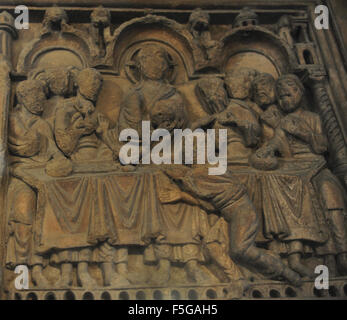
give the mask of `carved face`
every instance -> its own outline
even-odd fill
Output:
[[[140,68],[142,75],[145,79],[156,80],[163,80],[169,68],[169,64],[167,58],[167,56],[164,50],[158,46],[154,46],[149,46],[142,50],[139,54],[139,58]]]
[[[26,80],[18,85],[17,90],[17,94],[18,102],[23,105],[31,114],[39,115],[43,112],[46,101],[46,97],[42,83],[38,80]]]
[[[279,80],[277,84],[277,89],[276,91],[279,103],[279,106],[283,112],[288,113],[295,111],[299,106],[301,101],[302,97],[303,94],[301,89],[294,80],[290,79],[282,79],[284,80]]]
[[[46,101],[46,97],[44,91],[42,90],[36,90],[31,93],[32,94],[27,94],[23,100],[22,99],[23,104],[28,111],[34,114],[38,115],[42,114],[42,113],[44,109],[44,105]]]
[[[103,8],[97,8],[92,12],[91,17],[91,21],[95,27],[104,26],[104,27],[109,25],[110,19],[110,14],[108,10]]]
[[[78,84],[79,92],[84,98],[89,100],[93,102],[95,102],[97,99],[98,94],[101,87],[102,81],[98,74],[88,70],[84,70],[79,74],[78,79]]]
[[[183,104],[182,100],[179,95],[174,95],[168,99],[162,100],[157,101],[151,109],[150,112],[150,116],[151,124],[154,129],[165,129],[170,132],[174,129],[180,129],[183,127],[184,119]]]
[[[233,98],[242,100],[247,98],[250,96],[251,84],[251,79],[247,77],[240,74],[236,77],[237,76],[227,76],[225,80],[227,88],[229,95]]]
[[[89,115],[93,113],[95,111],[95,107],[93,103],[93,102],[90,101],[85,99],[79,99],[79,103],[77,104],[77,108],[79,111],[84,117]]]
[[[189,23],[190,23],[192,29],[199,32],[210,29],[209,28],[209,25],[210,17],[208,13],[201,10],[201,9],[197,9],[193,11],[189,19]]]
[[[61,69],[63,70],[57,70],[57,69],[53,71],[48,75],[49,79],[48,84],[49,82],[49,87],[52,94],[57,95],[63,96],[68,92],[69,88],[69,73],[67,70]]]
[[[275,81],[258,80],[260,81],[254,81],[254,88],[253,86],[254,92],[254,101],[260,106],[267,106],[275,102]]]

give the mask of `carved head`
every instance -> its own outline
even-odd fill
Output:
[[[277,81],[276,86],[276,94],[279,104],[280,109],[285,113],[290,113],[294,111],[299,108],[304,92],[304,87],[299,78],[295,75],[291,74],[281,76]]]
[[[209,114],[213,114],[221,112],[227,107],[228,101],[227,93],[225,89],[223,80],[219,78],[214,77],[212,78],[203,78],[199,80],[196,86],[196,93],[202,105],[204,110]]]
[[[158,100],[155,104],[150,111],[150,116],[151,124],[154,129],[165,129],[170,132],[174,129],[179,129],[183,128],[185,121],[184,105],[182,97],[177,93],[166,99]]]
[[[36,115],[40,115],[43,111],[46,100],[45,90],[44,87],[44,83],[39,80],[26,80],[19,83],[17,87],[16,92],[17,99],[19,104],[23,105],[28,111]]]
[[[59,30],[60,28],[62,23],[67,23],[68,21],[68,17],[64,9],[61,8],[56,6],[55,6],[48,8],[45,13],[43,21],[43,25],[49,28],[50,29],[55,29]]]
[[[71,78],[70,70],[67,68],[52,68],[45,70],[38,75],[36,78],[46,83],[51,94],[57,96],[64,96],[68,95],[68,93],[72,91]]]
[[[208,30],[210,21],[210,17],[208,13],[199,8],[196,8],[191,14],[189,18],[189,22],[190,30],[201,31]]]
[[[141,76],[143,79],[158,80],[164,80],[167,74],[171,64],[170,59],[166,50],[159,45],[151,44],[147,44],[140,49],[136,58],[136,63]]]
[[[282,15],[278,21],[277,24],[277,28],[279,29],[285,27],[292,28],[292,21],[290,16],[288,15]]]
[[[105,27],[109,26],[111,18],[111,16],[109,10],[106,9],[101,6],[99,6],[92,11],[91,16],[91,21],[94,27],[98,27],[101,26]]]
[[[76,105],[75,106],[82,115],[84,117],[91,115],[95,110],[95,106],[93,102],[89,100],[84,99],[80,99]]]
[[[275,102],[276,96],[275,90],[276,86],[276,82],[274,78],[271,74],[266,73],[262,73],[260,74],[254,78],[253,83],[253,96],[254,100],[259,106],[264,108],[264,109],[269,105]]]
[[[236,17],[233,23],[233,28],[244,27],[258,25],[259,21],[258,20],[258,15],[251,9],[247,7],[244,7]]]
[[[250,68],[244,67],[240,67],[242,68],[235,69],[228,71],[225,77],[225,81],[226,85],[229,95],[233,98],[242,100],[244,99],[251,98],[252,94],[252,83],[254,79],[258,74],[258,71]]]
[[[76,83],[77,81],[78,92],[86,99],[94,103],[96,102],[102,83],[102,77],[100,73],[95,69],[91,68],[86,68],[79,72],[77,76]]]

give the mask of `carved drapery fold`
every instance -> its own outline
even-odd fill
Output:
[[[16,36],[12,16],[5,12],[0,14],[0,167],[2,190],[6,190],[8,129],[13,135],[13,123],[24,124],[20,132],[32,139],[49,136],[56,152],[48,161],[39,164],[23,152],[17,156],[29,162],[31,167],[11,166],[11,179],[20,179],[23,190],[17,191],[27,206],[26,191],[37,201],[37,208],[32,208],[35,223],[5,219],[6,212],[2,212],[0,257],[6,251],[3,238],[8,221],[20,227],[11,233],[13,250],[31,249],[19,241],[21,223],[25,225],[27,234],[33,233],[33,264],[28,261],[29,270],[59,267],[63,278],[51,288],[64,288],[73,285],[66,274],[72,274],[76,265],[77,286],[93,285],[93,276],[106,287],[111,284],[105,263],[114,263],[122,279],[115,287],[139,283],[144,284],[149,280],[134,279],[126,266],[134,261],[154,275],[151,283],[168,285],[171,267],[181,271],[187,269],[187,280],[199,285],[212,280],[213,284],[241,278],[233,259],[247,262],[265,276],[279,276],[297,285],[297,277],[309,274],[304,270],[302,274],[293,267],[259,248],[270,249],[274,242],[280,243],[280,253],[288,257],[294,252],[304,256],[306,246],[313,251],[331,239],[329,223],[341,221],[344,193],[338,189],[321,153],[312,139],[316,131],[302,123],[320,117],[329,141],[329,167],[347,184],[347,154],[346,145],[329,97],[318,50],[308,31],[307,15],[300,10],[298,15],[276,15],[277,23],[265,24],[266,19],[251,9],[242,9],[232,23],[210,25],[220,13],[198,9],[185,13],[183,18],[175,19],[176,12],[157,15],[146,9],[142,18],[133,12],[127,12],[129,19],[118,23],[115,9],[100,7],[86,10],[90,20],[69,17],[69,9],[53,7],[46,10],[42,23],[36,22],[28,42],[22,39],[14,46],[15,54],[11,54],[11,40]],[[134,117],[137,124],[149,119],[158,121],[151,129],[176,121],[174,126],[193,126],[199,118],[204,129],[221,127],[241,133],[228,142],[240,156],[240,162],[228,163],[229,172],[221,177],[211,177],[193,167],[156,170],[151,166],[148,173],[140,166],[122,166],[118,163],[119,129],[128,128],[129,122],[124,121],[124,114]],[[307,111],[302,122],[295,123],[290,111],[285,111],[276,86],[284,74],[304,72],[310,81],[317,114]],[[259,138],[247,144],[244,130],[245,116],[224,108],[238,100],[259,126]],[[273,153],[278,169],[253,168],[248,156],[259,151]],[[68,153],[59,138],[57,115],[72,123],[65,135],[72,135],[76,138]],[[280,132],[289,155],[279,150],[270,150],[260,132],[265,127],[268,135]],[[284,96],[295,96],[294,90],[309,98],[300,80],[290,77],[281,85],[290,87]],[[17,84],[15,103],[11,111],[11,60],[18,66],[12,77],[16,81],[29,78]],[[206,80],[208,89],[204,98],[209,107],[204,109],[196,90],[197,80]],[[255,80],[274,88],[256,100]],[[293,172],[289,178],[279,157],[294,160]],[[326,189],[337,196],[325,208],[320,194]],[[306,176],[302,158],[293,156],[292,149],[309,155]],[[93,268],[92,277],[80,277],[83,262]],[[312,177],[324,168],[326,176],[320,174],[322,184],[317,187],[311,183]],[[196,176],[193,189],[183,183],[192,171]],[[316,173],[311,157],[318,155],[322,162]],[[238,83],[246,93],[242,98],[233,86]],[[33,285],[39,287],[46,284],[33,277]],[[249,148],[246,158],[237,145]],[[264,119],[275,114],[279,116],[267,124]],[[11,130],[7,128],[8,117],[14,119]],[[232,79],[232,70],[245,69]],[[337,257],[344,249],[332,251],[328,253]],[[38,257],[50,260],[47,267]],[[271,101],[260,103],[266,94]],[[32,127],[35,121],[41,121],[42,126]],[[205,264],[199,269],[197,262]],[[43,111],[34,111],[41,106]]]

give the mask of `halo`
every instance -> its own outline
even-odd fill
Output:
[[[126,54],[125,63],[125,73],[127,77],[132,83],[136,84],[140,82],[141,78],[137,66],[136,62],[136,58],[144,43],[140,43],[142,44],[138,44],[132,48],[130,48]],[[169,69],[166,75],[166,79],[169,83],[173,83],[177,75],[177,63],[173,57],[166,48],[165,46],[161,45],[156,41],[152,41],[150,42],[146,41],[145,44],[154,44],[162,47],[167,53],[169,61]]]

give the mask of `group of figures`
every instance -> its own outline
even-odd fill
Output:
[[[307,256],[320,256],[330,268],[342,275],[347,274],[347,250],[345,192],[339,181],[328,168],[324,158],[328,145],[319,116],[311,111],[313,107],[305,104],[305,89],[298,77],[292,74],[281,75],[276,81],[272,75],[244,67],[235,67],[222,78],[207,75],[195,81],[195,94],[206,115],[198,119],[190,119],[182,92],[169,82],[168,75],[172,67],[168,52],[158,44],[144,44],[137,53],[135,67],[140,76],[139,82],[125,95],[117,123],[112,123],[95,106],[104,79],[96,69],[55,68],[36,71],[16,86],[16,105],[9,116],[10,181],[8,195],[7,251],[6,264],[10,270],[22,264],[30,266],[33,283],[40,288],[64,288],[72,286],[75,266],[79,285],[86,288],[99,286],[88,270],[93,263],[99,265],[103,278],[102,286],[122,287],[140,283],[167,285],[173,264],[185,269],[188,281],[199,284],[211,283],[215,280],[204,266],[217,265],[220,281],[231,281],[247,278],[244,267],[267,278],[283,280],[299,286],[303,278],[314,276],[314,269],[303,262]],[[161,128],[173,133],[173,129],[227,129],[228,171],[222,175],[208,175],[208,165],[120,165],[119,160],[119,134],[124,129],[136,129],[141,140],[141,123],[149,119],[152,129]],[[130,272],[129,250],[132,246],[138,248],[143,255],[143,264],[155,264],[157,269],[151,278]],[[50,284],[42,272],[48,264],[59,268],[61,274],[58,283]]]

